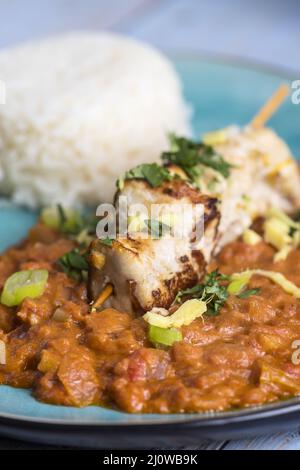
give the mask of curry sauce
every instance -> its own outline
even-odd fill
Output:
[[[66,275],[56,261],[76,246],[73,241],[39,223],[31,230],[27,239],[20,245],[7,250],[0,258],[0,291],[9,275],[17,271],[27,269],[48,269],[49,275],[46,290],[42,296],[35,299],[27,298],[17,307],[0,306],[0,340],[5,343],[6,361],[0,367],[0,383],[22,388],[30,388],[37,399],[51,404],[77,406],[100,405],[135,413],[161,413],[200,412],[258,405],[300,394],[300,366],[292,362],[292,343],[300,337],[300,302],[267,278],[252,276],[249,287],[261,289],[258,294],[243,299],[230,295],[218,316],[200,318],[182,328],[183,340],[168,348],[154,348],[147,338],[147,325],[143,318],[112,309],[92,312],[88,299],[86,282],[77,282]],[[262,241],[253,246],[237,241],[225,246],[215,263],[223,274],[229,274],[249,268],[261,268],[281,272],[296,285],[300,285],[300,250],[292,251],[286,260],[273,264],[274,249]]]

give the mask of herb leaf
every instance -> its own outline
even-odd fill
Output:
[[[152,187],[157,187],[161,185],[165,181],[169,181],[173,179],[171,174],[168,169],[161,166],[155,163],[150,164],[142,164],[126,172],[124,176],[125,180],[134,179],[143,179],[147,181]]]
[[[193,298],[198,298],[207,303],[207,310],[205,315],[210,316],[214,316],[219,314],[219,309],[223,306],[229,295],[225,286],[220,283],[223,281],[227,281],[229,277],[216,270],[205,276],[204,283],[195,286],[189,289],[179,291],[176,297],[174,302],[182,302],[184,297]]]
[[[111,247],[113,243],[114,239],[106,238],[104,239],[100,239],[101,244],[103,244],[103,245]]]
[[[196,182],[203,170],[200,165],[209,167],[222,174],[225,178],[229,177],[232,166],[220,155],[211,147],[199,142],[195,142],[183,137],[178,137],[171,133],[170,139],[171,143],[171,150],[162,154],[162,160],[166,163],[172,163],[181,167],[187,174],[191,181]]]
[[[76,248],[64,254],[58,261],[59,265],[68,276],[78,281],[82,281],[85,277],[89,266],[87,259],[87,253],[80,253],[79,249]]]
[[[186,290],[180,290],[177,294],[173,303],[181,303],[184,297],[196,298],[200,298],[202,296],[203,290],[203,286],[202,284],[198,284],[194,286],[195,287],[184,289]]]
[[[252,288],[254,289],[249,289],[244,291],[237,295],[238,298],[245,299],[253,295],[255,295],[260,292],[261,289],[259,288]]]

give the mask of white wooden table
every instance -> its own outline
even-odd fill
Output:
[[[107,29],[124,33],[151,43],[168,52],[189,51],[243,58],[272,64],[295,72],[295,79],[300,79],[300,57],[299,53],[300,37],[300,0],[253,0],[249,2],[233,0],[62,0],[0,0],[0,47],[30,39],[64,31],[86,29]],[[300,438],[298,429],[288,433],[278,433],[273,435],[238,441],[220,442],[205,441],[199,442],[198,449],[300,449]],[[0,449],[45,449],[46,447],[27,444],[0,438]]]

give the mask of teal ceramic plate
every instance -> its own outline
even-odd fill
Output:
[[[244,433],[266,431],[266,427],[262,423],[277,429],[280,423],[290,423],[290,419],[277,421],[279,416],[284,415],[295,418],[300,408],[297,400],[249,411],[238,411],[209,415],[131,415],[98,407],[90,407],[83,409],[42,404],[36,401],[28,391],[0,386],[0,432],[13,437],[58,444],[70,444],[95,447],[133,446],[154,447],[159,435],[159,445],[166,444],[170,437],[174,446],[176,438],[180,444],[193,442],[201,436],[220,437],[233,437],[237,432],[239,437]],[[289,78],[275,74],[267,70],[194,59],[176,59],[175,64],[183,81],[185,95],[193,110],[193,125],[195,137],[204,132],[225,126],[231,123],[246,124],[283,80],[289,83]],[[0,249],[2,250],[21,239],[36,219],[36,214],[5,204],[0,204]],[[275,129],[290,145],[295,155],[300,155],[300,135],[299,131],[300,107],[288,100],[270,123]],[[253,425],[259,421],[259,427]]]

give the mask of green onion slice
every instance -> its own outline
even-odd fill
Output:
[[[158,327],[153,325],[149,326],[148,334],[148,338],[151,343],[156,344],[168,346],[172,346],[174,342],[182,341],[183,337],[181,331],[177,330],[179,329],[173,328],[167,329]]]
[[[230,284],[228,285],[227,290],[230,294],[235,295],[239,295],[247,285],[251,278],[251,273],[247,271],[243,273],[240,273],[240,275],[234,276],[232,276]]]
[[[9,307],[18,305],[27,297],[32,298],[36,298],[41,296],[45,290],[48,278],[48,271],[43,269],[37,269],[35,270],[25,270],[17,272],[12,275],[6,280],[1,296],[1,303]]]
[[[82,224],[82,218],[79,212],[73,209],[69,208],[64,208],[59,205],[44,208],[41,212],[41,220],[47,227],[66,233],[77,233]]]
[[[241,279],[245,279],[249,275],[249,279],[254,275],[258,275],[266,277],[271,280],[278,285],[287,293],[292,295],[297,298],[300,298],[300,287],[296,286],[294,283],[289,280],[281,273],[274,271],[269,271],[261,269],[254,269],[252,270],[247,270],[243,272],[239,273],[234,273],[231,277],[233,282],[237,281]]]

